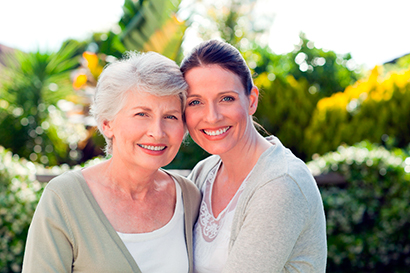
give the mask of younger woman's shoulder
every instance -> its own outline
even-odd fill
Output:
[[[192,170],[188,177],[190,179],[195,182],[197,180],[198,176],[206,174],[221,160],[219,156],[215,155],[212,155],[198,162]]]

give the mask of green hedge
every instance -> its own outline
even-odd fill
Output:
[[[71,167],[67,164],[50,168],[46,168],[42,165],[28,161],[9,151],[0,146],[0,272],[21,272],[21,265],[23,260],[25,244],[29,226],[34,212],[46,184],[36,180],[36,173],[55,175],[60,174],[70,169],[75,169],[96,164],[105,159],[101,158],[95,158],[84,163],[84,164]]]
[[[410,156],[402,150],[389,151],[366,141],[351,147],[340,146],[336,152],[329,153],[308,163],[309,167],[315,175],[320,173],[337,172],[343,175],[347,181],[347,186],[341,188],[329,186],[320,188],[324,204],[327,221],[328,249],[328,272],[408,272],[410,267]]]

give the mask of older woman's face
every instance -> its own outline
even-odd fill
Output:
[[[253,126],[251,116],[255,112],[257,104],[257,95],[254,90],[247,97],[239,76],[216,65],[201,67],[197,67],[190,70],[184,75],[189,87],[185,113],[187,126],[191,136],[196,143],[209,153],[221,155],[237,147],[237,144],[246,139],[247,133],[249,126]]]
[[[104,132],[107,137],[112,137],[113,141],[113,157],[118,158],[131,165],[147,169],[157,169],[168,164],[173,160],[177,153],[181,144],[185,131],[182,117],[181,102],[178,96],[168,96],[158,97],[145,92],[129,92],[124,106],[117,115],[113,121],[104,122]]]

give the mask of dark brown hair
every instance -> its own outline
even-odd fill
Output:
[[[253,87],[253,83],[251,73],[243,57],[237,49],[228,43],[216,40],[209,40],[201,43],[192,50],[183,60],[181,64],[180,69],[183,75],[193,68],[209,65],[216,65],[237,75],[240,79],[245,90],[245,94],[249,96]]]

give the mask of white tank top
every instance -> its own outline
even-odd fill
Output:
[[[233,218],[238,200],[246,184],[246,178],[230,202],[216,219],[213,214],[211,204],[212,190],[216,175],[216,174],[221,164],[217,164],[209,173],[201,190],[203,196],[200,208],[199,216],[194,228],[194,273],[216,273],[221,272],[228,258],[228,252],[231,229]]]
[[[161,273],[165,272],[174,273],[179,273],[188,272],[189,268],[188,254],[187,253],[184,229],[184,212],[180,185],[174,180],[176,187],[176,194],[177,198],[174,215],[166,225],[152,232],[133,234],[117,232],[127,248],[135,260],[138,266],[143,273]]]

